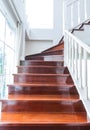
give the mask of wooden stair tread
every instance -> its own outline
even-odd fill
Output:
[[[64,60],[62,59],[58,60],[60,61],[56,60],[55,61],[51,60],[49,61],[48,59],[47,61],[38,59],[34,60],[35,59],[28,59],[30,60],[26,60],[24,61],[35,62],[45,62],[43,63],[48,62],[54,63],[57,62],[61,63],[59,62],[64,62]],[[57,55],[56,54],[56,56],[57,56]],[[64,56],[63,55],[63,57],[64,57]]]
[[[17,73],[22,73],[26,74],[24,73],[35,74],[69,74],[69,69],[68,71],[67,67],[59,66],[60,67],[52,66],[17,66]]]
[[[17,74],[13,74],[14,78],[14,83],[40,83],[44,84],[45,83],[49,83],[50,85],[51,82],[55,84],[55,83],[62,84],[73,84],[73,81],[70,75],[71,74],[40,74],[42,73],[38,74],[40,73],[35,74],[37,73],[32,74],[26,73],[19,73]]]
[[[43,74],[39,73],[41,74],[37,73],[18,73],[16,74],[12,74],[15,75],[20,75],[24,76],[22,75],[26,76],[25,75],[38,76],[70,76],[70,74]]]
[[[52,66],[46,65],[48,66],[42,65],[37,66],[39,65],[29,65],[25,66],[21,65],[23,66],[16,66],[19,68],[59,68],[63,69],[68,67],[60,66]]]
[[[64,60],[56,61],[48,61],[36,60],[21,60],[21,62],[40,62],[47,63],[45,62],[50,63],[57,63],[64,62]]]
[[[64,62],[63,60],[55,61],[47,61],[33,60],[22,60],[24,61],[20,61],[20,65],[22,66],[33,65],[43,66],[42,65],[46,66],[50,65],[48,66],[63,66]]]
[[[10,100],[6,99],[2,99],[4,100],[1,100],[2,104],[2,112],[36,112],[40,113],[41,112],[45,112],[45,113],[47,112],[52,113],[50,112],[58,113],[56,112],[61,113],[73,113],[82,112],[86,113],[86,111],[81,100],[77,99],[73,100],[52,100],[54,101],[50,100],[38,100],[40,101],[34,100],[18,100],[14,99]]]
[[[70,113],[57,113],[59,112],[55,113],[49,113],[45,112],[45,113],[40,112],[42,113],[32,112],[10,112],[12,113],[8,112],[2,112],[1,116],[0,125],[2,124],[6,125],[4,124],[15,124],[13,125],[18,124],[20,125],[25,124],[30,124],[28,125],[33,124],[53,124],[51,123],[56,124],[67,124],[65,125],[69,124],[67,125],[72,124],[70,125],[75,124],[84,125],[85,122],[85,124],[89,122],[88,121],[85,113],[84,112]]]
[[[47,100],[53,101],[66,100],[72,100],[70,101],[75,100],[79,100],[78,97],[78,95],[68,95],[70,94],[66,95],[65,94],[59,95],[15,95],[11,94],[9,95],[7,100],[24,100],[22,101],[26,100],[37,101],[45,101],[43,100],[49,101]]]
[[[28,58],[32,58],[36,57],[34,58],[43,57],[47,57],[52,56],[50,57],[54,56],[58,56],[63,57],[65,55],[61,54],[56,54],[50,55],[52,54],[48,55],[45,55],[41,54],[43,55],[38,55],[32,56],[32,55]],[[26,59],[27,61],[27,58]]]
[[[10,84],[6,85],[8,86],[12,86],[12,87],[16,86],[29,87],[29,86],[36,87],[41,87],[39,86],[43,87],[41,86],[46,87],[73,87],[75,85],[73,84],[68,84],[70,85],[66,84],[58,84],[54,83],[56,84],[52,83],[48,84],[50,83],[43,83],[45,84],[39,83],[29,83],[31,84],[27,83],[15,83],[13,84],[8,85]]]

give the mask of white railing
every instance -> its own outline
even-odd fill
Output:
[[[64,54],[64,60],[65,64],[68,68],[71,74],[75,84],[77,88],[80,95],[80,97],[83,101],[88,112],[90,115],[90,78],[89,80],[90,74],[90,46],[87,45],[78,39],[74,35],[67,31],[65,31],[65,40],[64,49],[65,47]]]

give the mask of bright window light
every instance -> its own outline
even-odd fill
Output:
[[[26,12],[28,19],[29,25],[30,23],[30,28],[37,28],[46,29],[44,28],[48,29],[46,28],[52,29],[53,27],[53,0],[26,0]]]

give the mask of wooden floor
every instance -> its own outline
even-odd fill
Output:
[[[40,53],[39,55],[39,59],[37,56],[31,57],[31,61],[28,55],[27,57],[29,60],[26,59],[25,61],[20,61],[20,66],[17,66],[17,74],[13,74],[14,79],[13,84],[7,85],[8,87],[8,99],[3,99],[1,100],[2,104],[2,109],[0,117],[0,130],[53,130],[90,130],[90,122],[88,118],[87,113],[81,100],[78,93],[71,76],[68,70],[68,68],[63,66],[64,62],[62,58],[63,56],[63,50],[62,50],[59,55],[55,51],[54,55],[61,57],[61,62],[59,57],[59,61],[52,60],[48,61],[44,61],[47,54],[45,51],[45,58],[44,56],[44,52],[43,55],[40,60]],[[53,54],[54,53],[50,52],[48,54],[50,59],[50,54],[53,55]]]

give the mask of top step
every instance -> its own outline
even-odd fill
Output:
[[[81,113],[39,113],[38,115],[38,112],[31,112],[33,113],[27,112],[10,112],[12,113],[6,112],[2,112],[1,120],[0,122],[0,126],[1,130],[26,130],[24,129],[29,130],[90,130],[90,123],[89,123],[85,113],[79,112]]]

